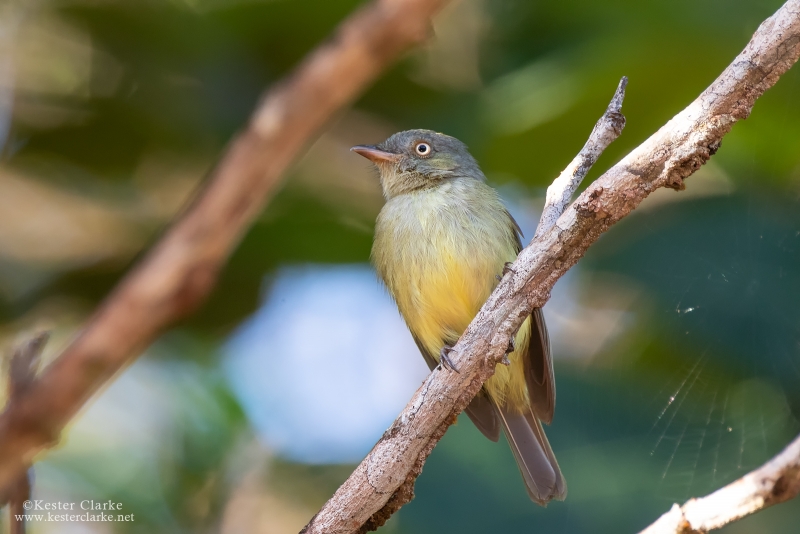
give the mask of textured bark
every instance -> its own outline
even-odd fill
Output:
[[[447,0],[376,0],[353,14],[340,26],[333,38],[309,55],[293,74],[270,90],[255,112],[249,125],[232,143],[201,194],[140,263],[121,282],[64,352],[22,393],[11,400],[0,418],[0,490],[13,484],[38,453],[57,442],[64,426],[96,391],[133,360],[164,329],[197,308],[211,290],[227,258],[279,184],[281,175],[336,112],[352,102],[382,71],[410,47],[425,40],[430,33],[430,19]]]
[[[545,304],[555,283],[609,227],[630,213],[648,194],[661,187],[683,190],[685,179],[705,163],[719,148],[723,137],[737,121],[748,116],[756,100],[794,64],[800,55],[800,0],[791,0],[760,26],[744,50],[697,99],[597,180],[558,219],[553,227],[535,238],[521,253],[449,355],[459,373],[438,368],[431,373],[396,420],[363,461],[304,529],[305,533],[341,534],[362,531],[371,517],[375,526],[385,521],[388,505],[394,512],[412,493],[408,489],[422,462],[448,426],[475,395],[503,357],[510,338],[534,308]]]
[[[568,166],[553,182],[548,188],[542,214],[534,238],[538,237],[553,227],[558,219],[565,211],[573,195],[589,171],[605,149],[620,136],[625,125],[625,118],[620,111],[623,102],[628,81],[627,77],[623,77],[606,111],[596,124],[588,140],[580,151]]]

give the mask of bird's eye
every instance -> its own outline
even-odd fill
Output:
[[[423,156],[427,156],[431,153],[431,148],[429,144],[424,142],[418,142],[415,146],[415,150],[418,155]]]

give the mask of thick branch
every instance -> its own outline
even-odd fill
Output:
[[[0,418],[0,489],[11,483],[41,450],[55,443],[65,425],[97,390],[136,357],[165,328],[196,308],[210,291],[223,264],[279,183],[280,176],[333,115],[354,100],[386,67],[411,46],[421,42],[430,34],[430,19],[447,0],[377,0],[346,19],[333,38],[310,55],[291,76],[271,90],[255,112],[249,127],[233,141],[200,197],[100,307],[81,333],[26,391],[10,403]]]
[[[661,187],[683,189],[685,180],[713,155],[734,123],[748,116],[755,102],[800,57],[800,0],[790,0],[774,15],[762,24],[744,50],[710,87],[684,110],[591,185],[559,219],[550,230],[537,237],[524,249],[450,354],[460,373],[436,369],[428,377],[400,415],[354,472],[303,530],[309,533],[342,534],[367,530],[380,525],[396,510],[413,496],[413,483],[430,451],[446,430],[493,373],[496,363],[502,359],[510,337],[534,308],[545,304],[556,281],[583,256],[589,246],[613,224],[630,213],[648,194]]]
[[[542,235],[553,227],[560,216],[564,213],[573,195],[591,168],[606,148],[619,137],[625,125],[625,118],[620,111],[623,102],[628,81],[627,77],[623,77],[606,111],[596,124],[589,138],[581,150],[563,172],[554,181],[547,189],[545,205],[535,234],[534,239]]]
[[[729,523],[739,520],[760,510],[793,498],[800,493],[800,435],[786,449],[758,469],[705,497],[690,500],[682,506],[675,504],[672,509],[639,534],[690,534],[701,533],[720,528]]]

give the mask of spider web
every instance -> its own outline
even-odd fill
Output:
[[[780,202],[751,195],[687,202],[664,210],[637,226],[631,249],[621,251],[620,260],[632,265],[621,269],[654,291],[659,305],[645,327],[653,343],[635,373],[656,392],[645,395],[644,417],[648,425],[645,440],[650,465],[658,475],[658,494],[675,501],[710,492],[754,469],[781,450],[800,430],[800,289],[800,207],[795,200]],[[668,237],[652,238],[663,234],[665,225],[675,230]]]

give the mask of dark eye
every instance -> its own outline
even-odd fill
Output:
[[[418,155],[423,156],[427,156],[431,153],[431,148],[429,144],[424,142],[418,142],[415,146],[415,150]]]

